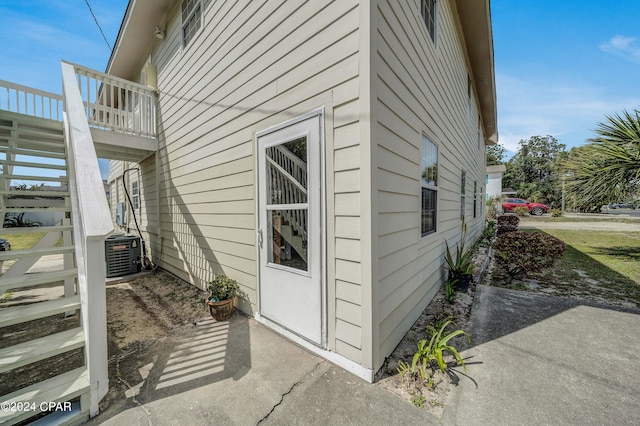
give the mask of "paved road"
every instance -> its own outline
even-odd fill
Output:
[[[634,218],[640,218],[640,210],[622,209],[609,209],[611,210],[603,211],[603,214],[612,215],[620,215],[627,216],[627,215]]]
[[[585,221],[555,221],[553,222],[534,217],[526,218],[522,218],[520,224],[520,228],[553,229],[582,230],[605,231],[640,232],[640,219],[633,223],[617,222],[614,217],[610,217],[598,215],[599,216],[584,216]],[[568,215],[567,218],[579,218],[582,216],[574,215]]]

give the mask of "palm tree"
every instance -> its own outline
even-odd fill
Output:
[[[564,165],[568,176],[567,183],[567,191],[584,205],[591,205],[623,200],[637,194],[640,189],[640,111],[635,110],[633,114],[624,110],[623,115],[607,116],[607,122],[599,124],[595,131],[596,137],[589,139],[587,145],[573,150]]]

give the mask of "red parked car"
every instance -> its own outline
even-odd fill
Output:
[[[548,212],[550,209],[549,207],[543,204],[539,203],[529,202],[526,200],[518,198],[507,198],[502,201],[502,206],[505,211],[510,211],[516,207],[525,207],[529,209],[530,214],[537,215],[541,215]]]

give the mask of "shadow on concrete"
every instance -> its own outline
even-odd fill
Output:
[[[217,322],[211,318],[197,323],[194,327],[187,328],[165,345],[163,352],[155,362],[141,391],[141,399],[148,401],[162,398],[216,382],[229,379],[236,381],[243,377],[251,368],[251,352],[248,346],[250,340],[248,318],[236,312],[231,320]]]
[[[471,343],[468,347],[477,346],[492,340],[514,333],[581,306],[587,306],[600,309],[629,313],[640,315],[640,310],[636,309],[595,303],[563,297],[540,294],[524,291],[485,286],[477,286],[472,317]],[[479,306],[482,309],[474,309]]]
[[[217,322],[210,317],[171,332],[169,336],[154,343],[144,342],[139,346],[120,349],[113,339],[109,340],[110,364],[110,392],[105,401],[105,406],[100,415],[92,419],[88,424],[117,423],[120,416],[143,405],[166,399],[167,401],[188,400],[192,394],[209,394],[213,388],[222,393],[233,383],[243,378],[252,369],[251,360],[249,318],[235,310],[230,320]],[[144,411],[139,410],[124,416],[138,415],[144,417]],[[186,404],[171,402],[178,410]],[[151,419],[155,424],[162,419]],[[210,399],[215,399],[214,391]]]
[[[502,425],[525,424],[636,424],[640,411],[640,395],[637,391],[637,385],[640,381],[640,357],[636,345],[640,337],[640,310],[590,303],[567,298],[481,285],[477,287],[472,312],[471,346],[461,353],[467,364],[466,376],[473,380],[462,379],[453,391],[443,417],[442,424],[483,424]]]
[[[607,285],[591,284],[582,291],[577,291],[571,283],[563,283],[564,278],[560,277],[549,288],[550,292],[556,289],[576,293],[579,298],[572,298],[526,291],[514,290],[509,287],[478,286],[476,292],[473,305],[471,345],[461,345],[466,349],[518,331],[580,306],[585,306],[614,311],[640,314],[640,309],[588,301],[583,298],[589,296],[588,291],[601,297],[606,297],[606,292],[610,293],[614,302],[620,298],[640,300],[640,285],[626,276],[597,261],[572,245],[567,244],[563,258],[555,263],[564,262],[564,269],[575,271],[583,268],[585,264],[594,264],[589,271],[598,271],[600,282],[606,279]],[[637,250],[632,247],[593,247],[596,253],[619,257],[623,260],[631,260],[638,256]],[[589,277],[577,273],[580,279],[587,281]],[[542,230],[529,231],[554,236]],[[512,285],[517,285],[515,279]]]

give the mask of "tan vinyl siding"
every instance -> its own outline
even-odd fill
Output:
[[[334,173],[335,236],[334,243],[336,291],[335,302],[335,351],[357,362],[361,362],[362,338],[362,323],[367,320],[362,318],[362,272],[361,268],[362,252],[360,233],[361,183],[360,162],[360,150],[364,148],[360,145],[359,124],[359,104],[355,98],[349,99],[334,108],[334,159],[333,163]],[[356,90],[352,96],[358,95]]]
[[[480,214],[473,220],[473,181],[478,182],[478,189],[484,186],[484,146],[477,147],[478,112],[473,89],[469,122],[467,83],[469,72],[463,43],[458,32],[453,2],[441,1],[437,3],[436,44],[432,42],[421,19],[419,1],[401,2],[381,0],[378,4],[376,52],[377,121],[375,140],[378,170],[374,170],[377,189],[377,225],[374,231],[377,235],[378,314],[380,350],[374,366],[380,366],[385,356],[390,353],[442,284],[444,275],[443,259],[445,239],[455,244],[460,235],[460,172],[466,170],[466,217],[471,241],[479,232],[484,222]],[[420,236],[420,171],[421,139],[423,133],[438,146],[438,181],[437,232],[424,237]]]
[[[360,12],[357,1],[297,1],[246,2],[202,0],[203,26],[186,47],[182,46],[179,1],[167,17],[165,39],[154,42],[149,59],[157,67],[158,97],[159,154],[142,164],[141,190],[147,190],[141,197],[144,228],[160,234],[149,234],[153,254],[160,258],[160,266],[203,289],[216,273],[226,273],[239,281],[250,302],[241,307],[249,313],[256,311],[257,281],[255,173],[255,133],[322,106],[325,110],[327,227],[328,348],[356,362],[361,362],[362,334],[362,313],[361,224],[360,122],[359,41]],[[111,161],[111,175],[121,174],[127,164]],[[121,190],[112,192],[112,201],[123,195]]]

